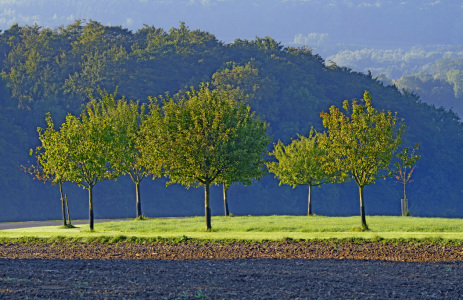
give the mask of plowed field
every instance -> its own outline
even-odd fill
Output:
[[[463,246],[429,244],[351,243],[301,242],[290,241],[284,242],[250,243],[221,243],[199,244],[190,242],[143,244],[130,243],[108,244],[95,243],[59,244],[0,244],[0,298],[27,299],[41,298],[64,299],[98,298],[119,299],[195,299],[199,298],[218,299],[405,299],[463,299]]]

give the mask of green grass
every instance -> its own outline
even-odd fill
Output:
[[[79,240],[100,240],[108,242],[129,239],[161,240],[166,239],[181,240],[184,236],[199,240],[214,240],[218,241],[241,240],[253,240],[257,241],[268,240],[298,239],[386,239],[390,240],[405,239],[438,239],[463,241],[463,219],[429,218],[382,216],[367,216],[367,221],[370,231],[364,232],[354,231],[360,224],[360,217],[288,216],[253,216],[225,217],[217,216],[212,218],[212,232],[206,232],[204,217],[170,218],[161,218],[147,219],[142,221],[134,220],[119,221],[95,224],[95,231],[90,232],[87,225],[78,225],[74,228],[66,229],[53,226],[49,227],[39,227],[5,230],[0,231],[0,239],[23,238],[75,239]]]

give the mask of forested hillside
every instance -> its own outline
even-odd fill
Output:
[[[379,79],[386,85],[395,85],[401,90],[408,90],[418,94],[423,101],[437,107],[442,106],[447,109],[451,109],[461,117],[463,116],[463,96],[462,92],[463,86],[463,49],[459,46],[415,46],[409,49],[373,49],[343,50],[327,58],[328,64],[333,63],[366,73],[371,72],[373,76]]]
[[[433,64],[417,73],[401,77],[397,80],[394,80],[394,84],[400,89],[408,90],[417,93],[427,103],[437,106],[442,106],[446,108],[450,108],[459,115],[460,118],[463,117],[463,58],[444,58],[438,60]]]
[[[269,132],[275,143],[280,140],[286,143],[299,134],[308,134],[311,126],[322,132],[320,113],[334,104],[339,106],[344,99],[361,98],[365,90],[370,91],[375,108],[396,111],[407,127],[404,138],[405,147],[419,142],[421,159],[413,176],[415,181],[407,187],[411,215],[463,217],[463,163],[460,152],[463,147],[463,125],[454,113],[422,103],[415,94],[402,92],[394,86],[385,86],[370,75],[354,72],[350,69],[332,64],[326,67],[324,59],[305,48],[286,48],[269,37],[250,40],[237,40],[228,44],[218,41],[212,33],[190,29],[181,22],[180,27],[167,30],[147,26],[135,32],[121,27],[104,26],[94,20],[84,23],[78,21],[70,25],[51,29],[34,26],[13,26],[0,34],[1,101],[0,108],[0,146],[3,154],[0,160],[0,221],[48,219],[58,219],[60,215],[59,188],[35,181],[19,167],[34,158],[29,155],[29,150],[38,144],[37,126],[45,127],[45,113],[50,112],[56,124],[62,124],[67,113],[79,114],[87,102],[89,94],[97,95],[100,89],[134,100],[148,103],[148,97],[167,93],[173,94],[212,80],[212,74],[234,67],[250,65],[259,72],[257,78],[253,83],[243,82],[244,88],[258,87],[250,104],[269,124]],[[301,187],[294,189],[278,186],[278,182],[269,175],[249,186],[232,186],[229,193],[230,211],[234,214],[304,214],[306,209],[307,188]],[[203,191],[199,189],[188,189],[175,185],[165,187],[165,178],[154,181],[147,180],[142,183],[143,211],[148,216],[202,215],[203,211]],[[121,178],[116,182],[103,182],[94,191],[95,217],[135,217],[134,187],[129,178]],[[313,192],[313,213],[325,215],[343,215],[358,214],[358,195],[355,183],[325,185]],[[400,214],[401,185],[391,179],[381,180],[365,189],[367,214]],[[72,218],[85,218],[88,204],[86,192],[70,183],[63,186],[68,195]],[[212,191],[211,206],[213,215],[223,213],[221,190],[216,186]]]

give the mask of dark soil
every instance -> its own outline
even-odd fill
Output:
[[[124,243],[114,244],[8,244],[0,245],[0,299],[32,299],[37,298],[68,299],[92,298],[124,299],[195,299],[199,298],[220,299],[429,299],[463,299],[463,246],[419,244],[351,243],[297,242],[241,243],[222,243],[200,244],[187,242],[174,244],[165,243],[147,244]]]

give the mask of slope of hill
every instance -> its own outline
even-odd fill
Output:
[[[333,65],[327,66],[321,57],[304,48],[286,48],[271,38],[257,38],[253,40],[238,40],[229,44],[222,43],[211,33],[190,29],[184,24],[169,30],[146,26],[135,33],[121,27],[104,26],[94,20],[87,23],[76,22],[68,26],[52,29],[35,26],[13,26],[0,35],[0,57],[6,57],[0,64],[2,70],[0,116],[0,144],[3,154],[0,158],[0,193],[0,221],[60,218],[58,188],[35,182],[18,167],[27,163],[29,150],[38,143],[36,128],[44,125],[45,112],[50,112],[58,125],[67,113],[79,113],[87,99],[87,93],[95,93],[99,88],[145,102],[148,96],[155,96],[167,92],[174,93],[210,80],[213,73],[234,64],[243,65],[249,63],[258,70],[259,90],[250,105],[270,122],[270,133],[274,140],[288,141],[298,133],[307,134],[311,126],[323,131],[319,114],[334,104],[339,105],[344,99],[361,98],[365,89],[370,92],[376,107],[398,113],[408,127],[404,142],[408,147],[419,141],[422,157],[414,174],[414,182],[409,186],[410,210],[413,215],[430,216],[462,216],[463,176],[463,163],[460,152],[463,147],[463,126],[455,114],[423,103],[413,93],[402,93],[394,86],[386,86],[368,75]],[[230,209],[233,214],[304,214],[306,207],[306,188],[279,187],[276,180],[268,176],[248,187],[233,186],[230,191]],[[202,215],[202,190],[185,190],[178,186],[165,187],[165,179],[154,181],[147,181],[142,184],[143,211],[149,216]],[[104,182],[95,189],[95,217],[129,217],[135,214],[134,186],[125,177],[115,182]],[[358,213],[357,187],[354,183],[326,185],[314,192],[314,210],[315,214],[346,215]],[[382,180],[365,189],[367,214],[400,214],[401,186],[392,180]],[[84,191],[68,183],[65,188],[70,200],[71,216],[81,218],[86,216],[87,197]],[[213,192],[212,210],[214,215],[223,213],[218,186]]]

